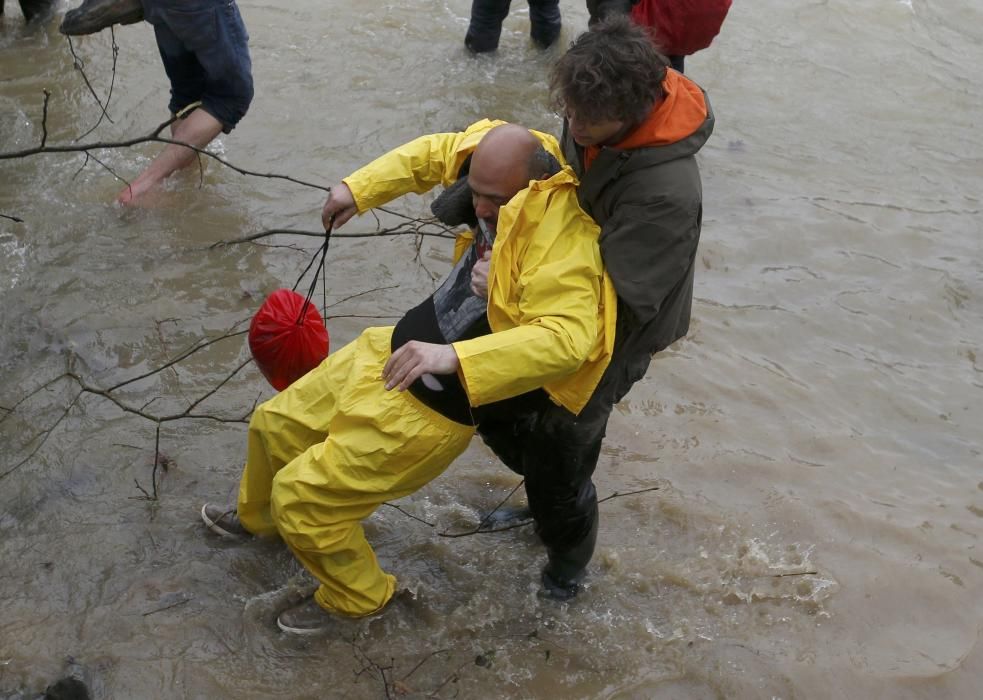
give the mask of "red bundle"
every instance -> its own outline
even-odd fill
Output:
[[[327,357],[329,348],[329,335],[321,317],[314,304],[309,304],[301,317],[301,312],[305,304],[305,298],[289,289],[278,289],[266,299],[252,320],[248,336],[250,350],[258,367],[273,387],[280,391],[317,366]]]
[[[683,56],[692,54],[709,46],[718,33],[731,5],[731,0],[640,0],[631,11],[632,18],[637,24],[654,29],[656,42],[666,56]]]

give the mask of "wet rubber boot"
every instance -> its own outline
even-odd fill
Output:
[[[548,549],[548,562],[542,572],[542,588],[539,593],[540,597],[560,601],[567,601],[577,596],[581,585],[586,576],[586,568],[593,555],[596,543],[599,519],[595,516],[590,530],[583,540],[572,548],[562,551]]]
[[[534,43],[541,49],[545,49],[554,44],[561,32],[561,15],[559,7],[559,0],[548,0],[544,2],[536,0],[532,0],[529,5],[531,27],[530,35]]]
[[[473,0],[472,5],[470,22],[464,42],[466,47],[474,53],[485,53],[495,51],[498,47],[502,29],[502,25],[509,12],[510,0]]]
[[[60,32],[67,35],[84,35],[97,32],[114,24],[130,24],[144,20],[143,8],[140,0],[85,0],[80,6],[67,12],[59,28]]]
[[[26,23],[36,20],[40,22],[45,20],[53,15],[57,4],[56,0],[20,0],[20,6]]]

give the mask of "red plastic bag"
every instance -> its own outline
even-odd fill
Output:
[[[329,336],[321,316],[314,304],[308,304],[302,320],[300,314],[305,302],[305,298],[292,290],[278,289],[267,298],[253,318],[250,327],[248,337],[249,346],[255,362],[263,374],[273,387],[280,391],[318,365],[327,357],[329,348]]]
[[[655,30],[655,40],[662,52],[668,56],[686,56],[708,47],[719,32],[723,22],[731,5],[731,0],[641,0],[632,7],[631,17],[637,24]]]

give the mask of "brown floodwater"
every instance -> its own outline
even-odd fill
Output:
[[[831,0],[737,2],[713,47],[687,59],[687,73],[709,91],[717,129],[700,156],[706,205],[691,333],[660,356],[612,416],[596,479],[601,497],[638,491],[602,502],[599,542],[586,590],[573,605],[551,605],[535,597],[544,553],[530,528],[456,538],[518,483],[478,440],[439,480],[370,518],[366,531],[385,565],[410,592],[379,617],[300,642],[277,631],[275,612],[310,580],[277,542],[229,545],[207,535],[197,517],[201,502],[233,499],[244,453],[245,415],[272,391],[248,360],[242,329],[267,292],[296,282],[320,240],[284,234],[212,249],[212,244],[274,229],[318,230],[324,191],[285,180],[243,175],[218,163],[172,179],[149,208],[123,211],[111,204],[124,179],[136,176],[160,146],[92,150],[94,161],[74,152],[0,161],[0,698],[34,698],[73,661],[98,698],[532,697],[597,698],[976,698],[983,683],[983,260],[980,231],[983,182],[983,6],[974,0]],[[515,2],[497,56],[470,58],[462,47],[469,0],[343,3],[241,1],[255,67],[256,98],[246,119],[214,147],[237,167],[327,185],[384,151],[422,133],[456,130],[486,115],[556,132],[560,125],[546,104],[546,72],[557,51],[539,52],[528,42],[528,8]],[[48,90],[47,145],[70,145],[101,117],[55,21],[31,32],[10,0],[0,26],[0,154],[35,147],[42,139],[43,90]],[[450,267],[451,241],[405,234],[382,238],[335,238],[315,298],[326,310],[334,349],[371,324],[391,323]],[[167,85],[148,24],[117,28],[118,66],[108,31],[74,42],[85,71],[109,113],[85,142],[122,140],[147,134],[166,118]],[[583,3],[564,3],[564,44],[587,26]],[[392,207],[413,219],[426,215],[428,199],[412,196]],[[369,215],[345,226],[346,233],[373,233],[378,223]],[[163,458],[152,481],[157,441]]]

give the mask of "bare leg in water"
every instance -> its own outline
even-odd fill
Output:
[[[196,159],[196,152],[189,148],[175,144],[168,144],[154,160],[132,183],[121,191],[117,197],[117,202],[123,205],[133,204],[143,195],[155,187],[174,172],[191,164]],[[192,145],[198,148],[205,148],[223,129],[222,123],[203,109],[197,108],[184,119],[172,125],[172,139]]]

